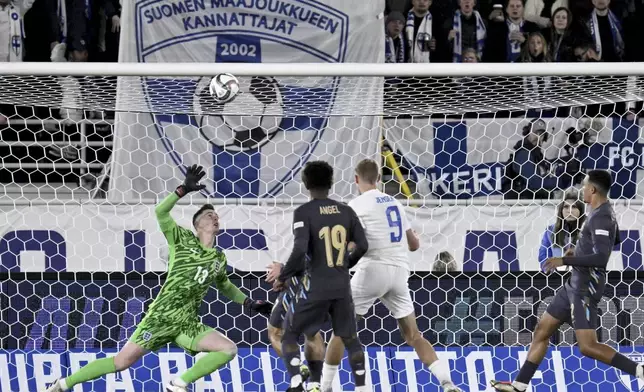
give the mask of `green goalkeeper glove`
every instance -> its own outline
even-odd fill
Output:
[[[195,165],[190,166],[186,171],[186,176],[183,184],[178,187],[175,192],[179,197],[183,197],[188,193],[205,189],[206,186],[198,183],[205,175],[205,173],[202,166]]]

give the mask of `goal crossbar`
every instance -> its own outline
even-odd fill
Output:
[[[465,63],[402,64],[386,63],[377,64],[351,63],[72,63],[49,63],[26,62],[22,63],[4,63],[0,69],[0,75],[13,76],[47,75],[54,76],[143,76],[194,77],[228,72],[240,76],[270,75],[275,76],[310,77],[329,77],[333,76],[364,77],[392,76],[403,77],[454,77],[497,76],[501,77],[542,76],[632,76],[644,75],[644,62],[618,63],[481,63],[477,64]]]

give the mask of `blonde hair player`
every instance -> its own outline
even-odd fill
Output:
[[[374,160],[366,159],[357,164],[355,179],[361,195],[349,203],[359,217],[364,228],[369,245],[368,251],[357,264],[351,285],[356,314],[360,317],[364,316],[378,298],[398,321],[399,329],[407,344],[414,348],[420,359],[437,379],[445,392],[460,392],[451,379],[450,370],[447,364],[439,359],[433,347],[423,336],[418,329],[414,307],[408,286],[409,272],[408,251],[416,251],[420,245],[419,238],[411,227],[401,203],[394,198],[378,190],[377,185],[380,180],[380,167]],[[333,335],[327,348],[322,380],[322,392],[331,392],[333,381],[344,353],[344,347],[341,339]]]

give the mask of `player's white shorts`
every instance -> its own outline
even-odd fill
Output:
[[[398,266],[366,262],[362,265],[358,264],[354,275],[351,280],[352,293],[356,314],[363,317],[369,310],[378,298],[392,314],[393,318],[400,319],[406,317],[414,312],[414,307],[408,286],[409,272],[406,268]]]

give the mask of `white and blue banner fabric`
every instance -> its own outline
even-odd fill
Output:
[[[385,119],[385,138],[403,157],[418,185],[418,192],[427,198],[460,199],[497,197],[503,198],[502,182],[505,165],[513,152],[514,145],[522,139],[522,130],[533,119],[519,118],[493,118],[436,120],[426,117]],[[573,156],[580,161],[582,169],[607,169],[613,173],[614,183],[610,196],[614,199],[631,199],[644,197],[644,187],[638,185],[644,181],[641,129],[641,125],[619,118],[544,118],[550,136],[543,146],[544,158],[552,162],[567,158],[568,131],[572,128],[580,131],[585,130],[593,142],[585,146],[578,146]]]
[[[158,227],[153,205],[84,205],[0,207],[0,272],[157,272],[166,270],[167,242]],[[470,205],[432,208],[405,208],[407,215],[421,239],[421,249],[409,254],[412,272],[430,271],[437,254],[445,250],[454,256],[457,269],[467,272],[500,271],[539,271],[543,255],[542,244],[544,236],[555,222],[556,206],[539,206],[507,207]],[[246,272],[261,272],[274,260],[285,262],[292,245],[292,207],[242,206],[216,206],[222,230],[217,239],[217,245],[225,250],[231,270]],[[644,223],[644,208],[636,205],[626,206],[618,203],[615,208],[623,242],[615,248],[608,265],[608,270],[644,270],[642,239]],[[178,205],[171,211],[178,224],[190,229],[192,216],[198,207]],[[400,228],[392,227],[392,233]]]
[[[121,77],[118,84],[116,125],[109,197],[113,201],[160,197],[173,190],[183,178],[185,167],[197,163],[207,168],[206,189],[201,193],[205,197],[230,198],[263,198],[303,196],[299,172],[309,160],[322,159],[332,163],[337,170],[333,195],[348,196],[352,190],[353,166],[364,157],[378,158],[379,152],[380,119],[375,116],[365,118],[340,116],[347,102],[360,102],[362,96],[382,96],[382,78],[343,79],[339,78],[277,78],[267,75],[241,79],[242,95],[220,112],[246,115],[217,115],[218,111],[208,107],[207,85],[214,75],[203,75],[203,78]],[[383,0],[368,1],[324,0],[196,0],[190,1],[130,0],[123,5],[120,62],[168,63],[185,62],[293,63],[308,62],[332,63],[359,62],[373,63],[384,62]],[[133,113],[128,104],[135,96],[146,102],[146,111]],[[305,115],[301,109],[311,106],[311,115]],[[381,100],[375,100],[380,107],[374,107],[375,113],[381,112]]]

